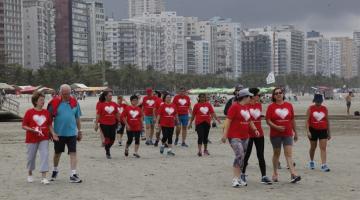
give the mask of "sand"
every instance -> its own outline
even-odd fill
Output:
[[[24,143],[24,133],[19,122],[7,123],[0,123],[0,178],[2,182],[0,186],[0,199],[135,199],[179,199],[183,200],[194,199],[280,199],[359,199],[360,193],[360,141],[360,120],[347,120],[331,121],[333,139],[329,142],[328,151],[328,163],[331,169],[330,173],[324,173],[319,170],[319,152],[316,153],[317,169],[313,170],[307,169],[309,141],[304,137],[303,120],[298,120],[299,132],[301,137],[294,147],[294,159],[297,164],[297,171],[302,177],[302,181],[297,184],[289,184],[289,172],[285,169],[280,170],[280,183],[269,186],[259,183],[260,173],[254,148],[247,172],[249,180],[247,187],[235,189],[231,187],[233,153],[228,144],[220,144],[221,130],[217,128],[211,130],[210,139],[214,142],[209,146],[210,156],[200,158],[196,156],[196,136],[194,129],[190,131],[188,141],[190,148],[175,147],[176,157],[168,157],[160,154],[159,149],[141,144],[140,149],[141,159],[130,157],[125,160],[123,147],[115,146],[112,149],[113,160],[106,160],[104,151],[100,146],[99,136],[92,129],[92,123],[88,121],[83,123],[84,139],[78,146],[78,156],[79,160],[78,171],[84,183],[78,184],[68,184],[69,174],[69,157],[64,154],[60,162],[60,172],[58,180],[46,186],[40,184],[40,174],[34,171],[35,183],[26,183],[26,147]],[[272,150],[268,136],[268,128],[264,125],[266,135],[265,153],[268,175],[272,174],[271,158]],[[85,117],[93,117],[96,98],[90,98],[80,103]],[[339,115],[344,113],[344,101],[339,101],[326,102],[329,107],[330,113]],[[298,103],[294,103],[296,113],[305,113],[305,108],[310,104],[310,97],[306,97]],[[21,110],[29,109],[30,104],[23,99]],[[50,143],[50,161],[53,154],[53,144]],[[355,98],[353,106],[359,108],[359,101]],[[284,165],[285,161],[282,155],[281,161]],[[221,109],[217,109],[219,113]]]

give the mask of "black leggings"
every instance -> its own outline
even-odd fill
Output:
[[[206,122],[201,122],[203,123],[198,124],[195,129],[198,135],[198,144],[200,145],[202,144],[207,145],[208,143],[208,139],[210,128],[210,124]]]
[[[110,149],[114,142],[115,141],[116,133],[117,124],[112,125],[108,125],[100,124],[100,127],[105,139],[104,144],[105,149],[107,154],[110,154]]]
[[[163,136],[161,141],[162,141],[163,144],[167,142],[167,144],[171,145],[172,144],[172,140],[174,129],[174,127],[162,127],[162,132]]]
[[[139,145],[140,143],[140,137],[141,131],[127,131],[126,130],[128,139],[127,142],[127,146],[129,147],[132,143],[134,137],[135,139],[135,145]]]
[[[250,157],[252,150],[253,143],[255,143],[255,147],[256,147],[258,161],[262,176],[266,176],[266,165],[264,157],[264,137],[259,137],[261,138],[250,138],[248,143],[248,147],[246,152],[244,162],[244,166],[242,172],[243,173],[245,174],[247,165],[248,165],[248,161]]]

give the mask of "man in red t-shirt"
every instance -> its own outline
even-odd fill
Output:
[[[142,106],[142,110],[144,115],[144,119],[146,127],[146,140],[147,140],[145,144],[148,145],[153,145],[153,141],[152,140],[154,133],[155,115],[155,111],[157,98],[154,94],[153,96],[153,91],[151,88],[147,88],[146,91],[146,93],[147,95],[143,97]]]
[[[182,87],[180,90],[179,94],[174,97],[173,102],[175,104],[178,114],[179,122],[180,122],[176,127],[176,138],[174,144],[175,145],[179,144],[178,143],[180,132],[182,132],[182,144],[180,144],[184,147],[188,147],[188,146],[185,142],[187,134],[187,128],[189,121],[189,113],[192,113],[191,106],[191,101],[187,93],[186,89]]]

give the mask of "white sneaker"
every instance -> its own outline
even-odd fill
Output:
[[[30,183],[32,183],[34,180],[32,176],[28,176],[27,178],[27,182]]]
[[[42,184],[46,185],[50,183],[48,179],[44,178],[41,180],[41,184]]]
[[[247,182],[245,181],[240,178],[239,177],[238,181],[241,186],[247,186]]]
[[[238,178],[234,178],[232,182],[232,187],[237,188],[241,186],[241,184],[239,182]]]

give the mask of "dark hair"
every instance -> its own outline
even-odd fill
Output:
[[[37,102],[40,97],[44,97],[46,96],[42,93],[38,92],[34,92],[32,96],[31,101],[34,107],[38,106],[37,105]]]
[[[112,93],[112,91],[104,91],[100,94],[99,101],[101,102],[105,102],[106,100],[106,96],[110,93]]]
[[[138,100],[139,99],[137,95],[133,95],[130,97],[130,101],[134,100]]]
[[[163,98],[163,101],[164,103],[167,96],[171,96],[171,94],[169,93],[164,93],[163,96],[162,100]]]
[[[160,91],[155,91],[156,96],[159,98],[161,98],[162,95]]]
[[[278,87],[276,87],[272,92],[272,102],[276,102],[275,95],[275,91],[277,90],[281,90],[283,93],[283,100],[285,100],[285,96],[284,91],[282,88]]]
[[[313,103],[322,103],[323,101],[323,96],[320,94],[315,94],[313,99]]]
[[[205,102],[206,100],[207,95],[204,93],[199,93],[198,98],[198,102],[200,102],[200,97],[204,96],[203,97],[205,98]]]
[[[255,96],[259,94],[260,93],[260,89],[258,88],[250,88],[249,91],[251,93]]]

